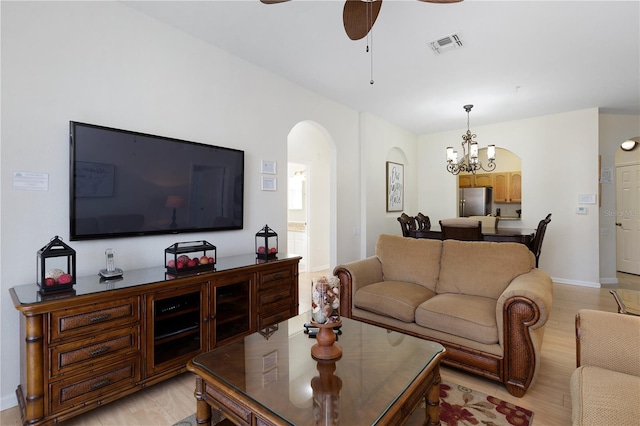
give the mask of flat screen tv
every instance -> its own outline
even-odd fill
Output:
[[[243,229],[244,151],[71,121],[70,126],[70,240],[83,240],[150,235]]]

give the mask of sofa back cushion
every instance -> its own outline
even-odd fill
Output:
[[[376,255],[382,264],[383,280],[388,281],[402,281],[421,285],[435,292],[439,274],[441,256],[442,240],[417,239],[393,235],[381,234],[378,239],[376,245]]]
[[[436,293],[456,293],[486,297],[497,299],[515,277],[528,272],[535,267],[535,257],[526,245],[518,243],[471,242],[452,240],[444,240],[442,246],[442,254],[440,272]]]

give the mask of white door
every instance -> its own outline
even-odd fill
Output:
[[[618,271],[628,273],[640,275],[640,165],[616,166],[616,266]]]

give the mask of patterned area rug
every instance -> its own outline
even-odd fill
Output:
[[[524,408],[517,406],[481,392],[448,382],[443,382],[440,386],[440,393],[441,405],[440,414],[441,426],[468,426],[472,425],[493,426],[529,426],[533,424],[533,412]],[[176,424],[173,426],[197,426],[194,413]],[[222,420],[214,419],[216,422]]]

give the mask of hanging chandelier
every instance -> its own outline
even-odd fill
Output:
[[[467,130],[466,134],[462,135],[463,140],[462,145],[462,157],[458,160],[458,153],[451,147],[447,147],[446,151],[447,163],[447,169],[450,173],[457,175],[462,172],[469,172],[475,174],[477,170],[482,170],[488,172],[495,170],[496,166],[495,161],[495,145],[488,145],[487,152],[488,163],[485,168],[479,160],[478,155],[478,145],[474,138],[477,138],[476,134],[472,134],[469,129],[469,113],[474,105],[465,105],[464,108],[468,114],[467,123]]]

